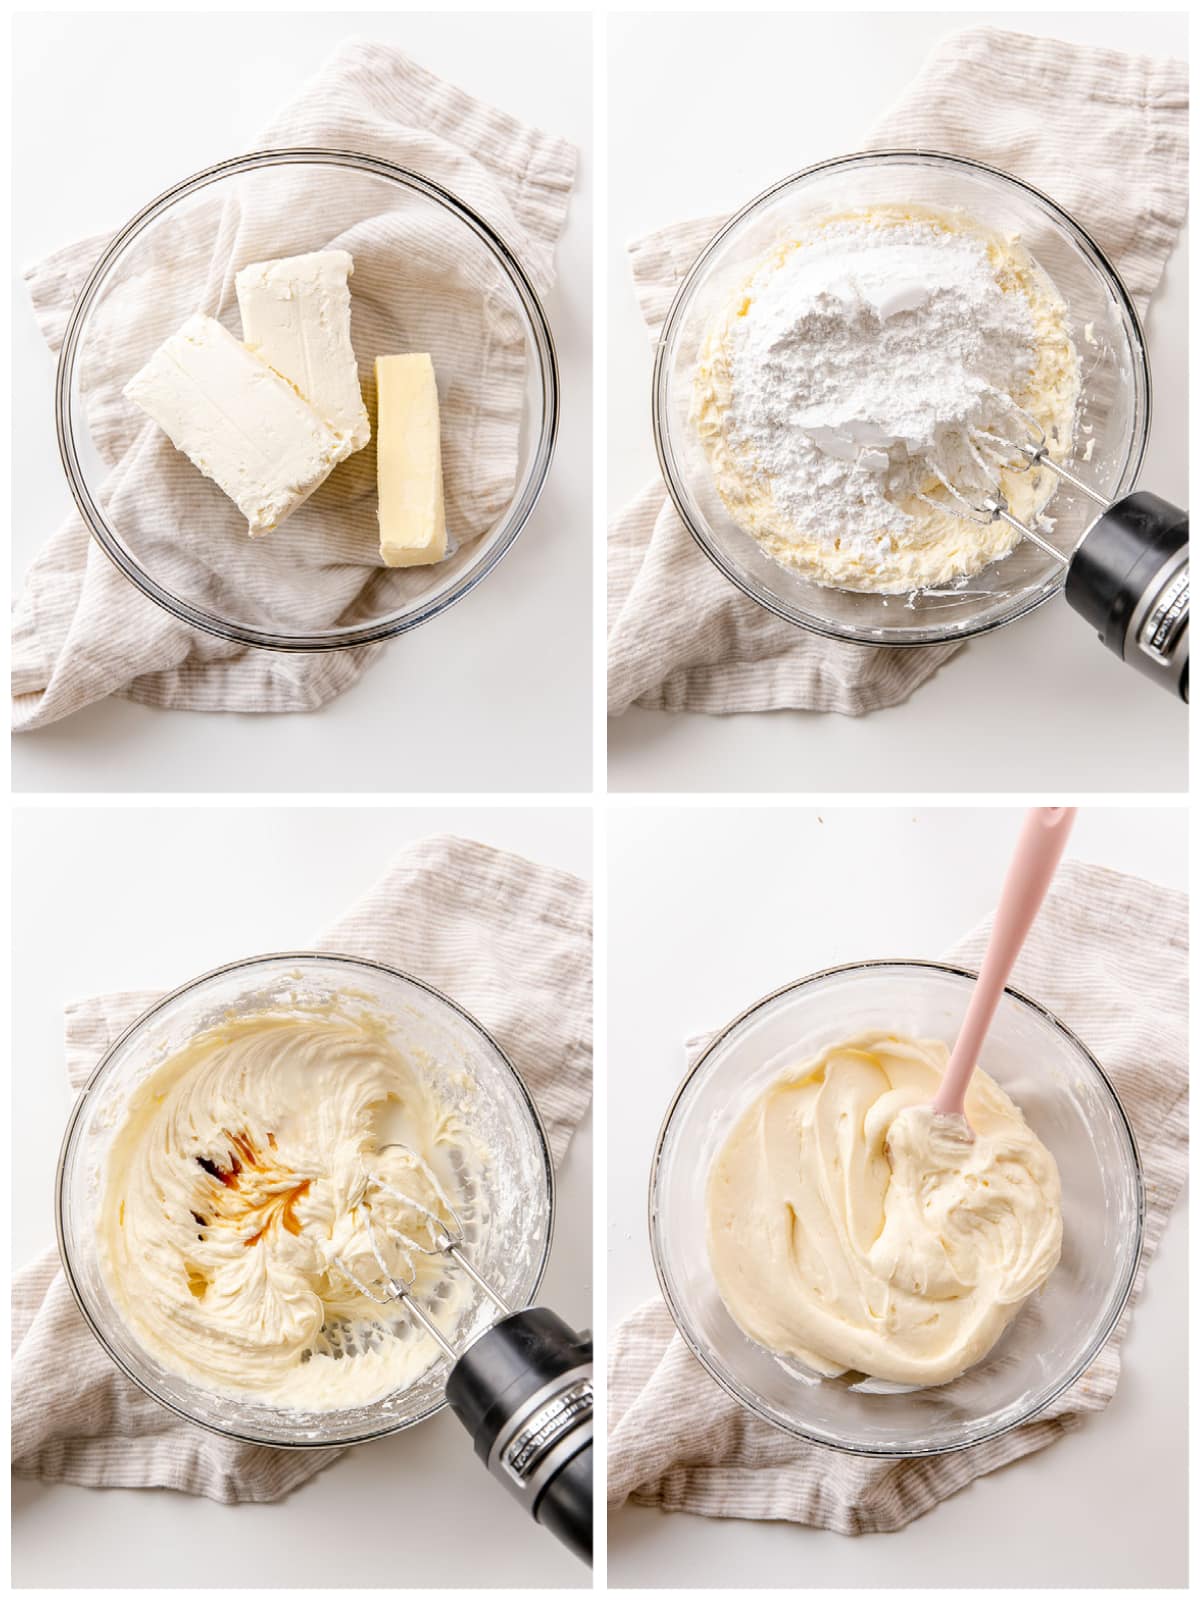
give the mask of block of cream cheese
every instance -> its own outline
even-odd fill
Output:
[[[347,452],[347,439],[331,427],[295,388],[211,318],[197,313],[164,342],[123,391],[155,421],[183,454],[233,500],[248,522],[251,537],[267,533],[292,513],[325,479]]]
[[[384,356],[376,360],[378,406],[377,453],[381,556],[386,565],[395,567],[434,563],[444,558],[446,551],[446,530],[441,455],[438,399],[432,359],[427,353]]]
[[[326,421],[351,441],[349,453],[365,446],[370,438],[370,423],[362,397],[357,364],[351,341],[351,306],[348,279],[353,271],[353,258],[343,250],[317,252],[249,265],[238,273],[235,280],[242,321],[245,345],[296,386]]]

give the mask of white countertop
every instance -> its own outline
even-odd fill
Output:
[[[556,456],[541,502],[511,551],[482,586],[441,617],[390,645],[354,688],[316,714],[261,716],[168,712],[113,698],[14,742],[13,783],[18,791],[579,791],[591,786],[591,503],[591,21],[587,14],[459,15],[305,12],[237,11],[163,14],[152,11],[22,14],[15,22],[14,122],[22,151],[13,179],[13,381],[22,405],[14,407],[13,580],[17,588],[38,547],[73,510],[54,439],[52,360],[36,327],[19,270],[76,238],[118,227],[170,183],[251,145],[258,131],[346,36],[358,35],[398,44],[428,68],[521,119],[571,139],[581,150],[578,181],[558,256],[558,281],[545,303],[561,362],[562,420]]]
[[[54,1244],[52,1189],[57,1155],[71,1101],[63,1070],[63,1006],[71,998],[107,990],[175,985],[236,956],[302,945],[373,884],[402,845],[433,832],[454,831],[591,877],[591,820],[587,810],[475,811],[276,809],[21,809],[15,815],[13,903],[21,937],[14,947],[14,1059],[23,1065],[14,1078],[11,1192],[25,1198],[12,1217],[12,1261],[20,1265]],[[460,1424],[446,1412],[407,1433],[354,1449],[280,1503],[229,1507],[177,1493],[14,1483],[11,1578],[15,1587],[368,1588],[378,1586],[582,1586],[586,1569],[520,1512],[482,1468]],[[540,1299],[580,1328],[592,1325],[590,1112],[560,1169],[555,1244]]]
[[[751,810],[614,809],[609,818],[608,1320],[611,1327],[657,1293],[644,1218],[648,1171],[662,1117],[684,1072],[684,1038],[722,1025],[759,997],[805,972],[864,957],[899,954],[935,958],[992,909],[1019,823],[1018,811],[764,808]],[[1171,1218],[1122,1350],[1123,1372],[1113,1403],[1063,1441],[979,1481],[896,1534],[856,1538],[788,1524],[724,1521],[630,1506],[609,1516],[608,1573],[614,1587],[1110,1587],[1173,1587],[1187,1583],[1187,1227],[1183,1206]],[[1093,808],[1080,814],[1067,853],[1175,887],[1187,887],[1185,810],[1130,811]]]
[[[608,240],[608,491],[610,516],[658,476],[649,423],[651,350],[632,292],[625,246],[670,222],[734,210],[785,173],[858,147],[865,128],[902,93],[938,40],[960,27],[989,24],[1156,55],[1187,55],[1187,14],[1129,10],[1062,13],[795,12],[711,14],[613,14],[608,22],[611,119]],[[1021,623],[972,642],[904,704],[860,718],[791,712],[715,717],[633,709],[609,723],[609,786],[613,791],[887,791],[899,787],[932,791],[1181,791],[1187,786],[1186,712],[1109,655],[1060,597]],[[1146,322],[1155,392],[1155,421],[1140,484],[1187,504],[1187,234],[1170,260]]]

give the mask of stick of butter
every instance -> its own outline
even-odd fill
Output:
[[[123,391],[161,427],[174,445],[233,500],[247,520],[251,537],[267,533],[293,512],[325,479],[346,453],[346,438],[334,430],[295,388],[209,316],[195,314],[161,346]]]
[[[291,382],[336,431],[347,436],[349,455],[369,443],[371,426],[363,400],[351,337],[351,300],[348,280],[354,269],[350,253],[335,249],[251,264],[236,274],[235,284],[242,320],[243,338],[248,348]]]
[[[377,452],[381,557],[386,565],[394,567],[433,563],[442,560],[447,549],[438,401],[433,363],[428,353],[378,357],[376,363],[378,405]]]

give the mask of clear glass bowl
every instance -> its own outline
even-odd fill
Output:
[[[1077,418],[1076,448],[1094,439],[1091,459],[1075,470],[1111,501],[1131,489],[1143,459],[1150,421],[1150,375],[1144,339],[1135,308],[1113,267],[1083,229],[1048,197],[1006,174],[962,158],[906,150],[835,158],[784,180],[744,206],[704,249],[679,288],[661,333],[653,376],[653,425],[661,470],[679,515],[706,556],[748,596],[781,618],[830,637],[867,644],[920,645],[966,638],[1016,620],[1058,592],[1064,580],[1063,566],[1027,540],[958,589],[890,596],[859,593],[816,585],[773,559],[731,519],[716,489],[704,450],[688,422],[693,373],[711,320],[743,283],[756,261],[778,244],[835,212],[878,204],[910,203],[965,212],[996,233],[1017,232],[1068,303],[1070,328],[1084,366],[1084,386]],[[1097,514],[1086,499],[1063,485],[1051,503],[1056,548],[1072,550]]]
[[[106,1158],[129,1094],[144,1078],[197,1034],[227,1017],[322,1004],[336,997],[341,1007],[359,1008],[372,1019],[383,1018],[393,1038],[424,1053],[436,1078],[446,1075],[446,1087],[490,1155],[494,1179],[487,1187],[488,1207],[471,1246],[471,1260],[511,1307],[530,1305],[541,1280],[550,1250],[554,1201],[553,1167],[544,1130],[533,1101],[513,1066],[482,1026],[454,1002],[418,979],[368,961],[324,953],[282,953],[236,962],[196,979],[156,1003],[112,1045],[78,1098],[67,1129],[59,1163],[56,1201],[59,1248],[67,1281],[90,1328],[115,1364],[148,1394],[177,1414],[217,1433],[248,1442],[299,1448],[342,1445],[386,1435],[423,1421],[444,1406],[445,1361],[438,1360],[413,1386],[367,1405],[327,1412],[285,1410],[221,1395],[180,1378],[143,1349],[111,1300],[96,1241]],[[463,1344],[495,1318],[494,1308],[478,1294],[461,1324]],[[453,1083],[465,1073],[478,1090],[468,1105]]]
[[[55,398],[59,446],[70,487],[84,522],[113,562],[143,593],[181,620],[232,642],[276,650],[315,651],[361,646],[398,635],[436,616],[482,581],[513,543],[533,510],[549,470],[558,425],[559,385],[551,329],[522,265],[488,223],[455,196],[415,173],[369,156],[324,149],[286,149],[245,155],[201,171],[155,199],[117,233],[93,269],[70,316],[60,355]],[[234,278],[248,262],[331,248],[346,248],[356,260],[351,284],[353,340],[374,430],[374,357],[412,349],[432,354],[440,395],[448,528],[459,548],[437,565],[391,570],[379,562],[375,442],[350,457],[277,531],[251,542],[234,504],[177,452],[121,390],[159,344],[195,312],[208,313],[241,337]],[[455,428],[454,416],[482,410],[478,426]]]
[[[1130,1292],[1141,1250],[1144,1210],[1143,1179],[1134,1137],[1113,1087],[1085,1046],[1047,1010],[1012,989],[1005,992],[981,1056],[981,1066],[1010,1094],[1056,1159],[1062,1180],[1064,1237],[1062,1259],[1041,1291],[1025,1305],[987,1357],[948,1385],[905,1391],[802,1373],[746,1336],[726,1311],[709,1268],[705,1227],[707,1178],[712,1161],[745,1107],[781,1072],[854,1033],[878,1028],[954,1042],[976,975],[956,967],[921,961],[878,961],[839,967],[805,978],[759,1001],[716,1036],[684,1081],[664,1121],[652,1167],[649,1206],[652,1252],[666,1303],[686,1343],[719,1384],[760,1418],[807,1440],[858,1454],[906,1457],[944,1453],[995,1437],[1037,1415],[1082,1374],[1110,1336]]]

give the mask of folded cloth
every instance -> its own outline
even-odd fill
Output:
[[[177,222],[144,235],[97,306],[78,377],[92,442],[108,470],[100,501],[155,580],[200,608],[270,630],[282,618],[291,632],[354,625],[413,600],[472,559],[471,543],[491,528],[510,501],[517,475],[526,368],[525,341],[499,267],[423,203],[346,168],[272,168],[191,198]],[[238,511],[121,392],[125,383],[166,337],[196,310],[219,316],[240,335],[233,276],[248,262],[327,248],[345,248],[354,258],[351,323],[368,407],[374,416],[373,354],[391,349],[434,351],[442,394],[442,439],[448,525],[457,548],[437,567],[386,569],[379,558],[374,444],[353,455],[279,530],[251,544]],[[12,691],[16,729],[43,726],[109,694],[157,705],[196,710],[294,711],[315,709],[354,683],[381,647],[296,655],[246,648],[193,629],[147,599],[115,569],[75,514],[47,543],[30,570],[14,618]],[[433,179],[483,215],[522,263],[540,294],[553,286],[555,248],[566,218],[577,158],[571,145],[527,127],[437,78],[390,46],[350,40],[256,141],[256,148],[325,147],[377,156]],[[73,304],[109,239],[94,236],[59,252],[27,273],[36,317],[51,351],[58,352]]]
[[[1132,1294],[1115,1331],[1086,1373],[1035,1420],[984,1444],[948,1455],[898,1461],[856,1457],[804,1443],[754,1417],[720,1389],[691,1355],[662,1303],[655,1300],[628,1317],[616,1331],[609,1358],[608,1503],[637,1503],[717,1517],[792,1521],[848,1534],[895,1531],[986,1473],[1051,1444],[1111,1401],[1120,1374],[1120,1350],[1144,1276],[1186,1179],[1188,1127],[1187,896],[1098,866],[1069,861],[1061,868],[1013,973],[1013,984],[1055,1012],[1095,1054],[1115,1086],[1138,1139],[1147,1193],[1144,1250]],[[978,969],[990,930],[990,918],[951,950],[947,959]],[[693,1060],[707,1040],[689,1042]]]
[[[543,1118],[557,1166],[589,1102],[591,1079],[591,905],[589,888],[573,876],[467,840],[438,835],[406,848],[377,885],[315,941],[314,948],[375,959],[422,977],[450,994],[487,1027],[521,1073]],[[86,1327],[64,1278],[57,1251],[51,1250],[16,1274],[13,1293],[12,1456],[14,1475],[95,1487],[166,1487],[228,1503],[277,1500],[335,1460],[341,1451],[285,1451],[237,1443],[180,1420],[145,1395],[114,1366]],[[67,1068],[72,1087],[82,1087],[109,1046],[160,994],[136,991],[86,999],[67,1008]]]
[[[1184,220],[1187,202],[1187,65],[980,27],[953,35],[936,49],[916,80],[865,141],[863,149],[919,148],[974,158],[1026,181],[1050,194],[1097,238],[1144,312]],[[697,549],[658,481],[615,518],[609,534],[609,713],[616,716],[631,706],[718,714],[793,708],[856,715],[902,702],[962,646],[942,645],[899,651],[834,642],[789,625],[742,595]],[[725,218],[711,217],[666,229],[630,247],[638,303],[652,339],[657,339],[680,280]],[[1086,128],[1086,160],[1080,160],[1080,130]]]

